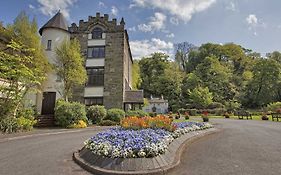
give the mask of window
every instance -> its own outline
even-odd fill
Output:
[[[52,40],[48,40],[47,45],[47,50],[51,50],[51,48]]]
[[[86,85],[87,86],[104,86],[104,68],[87,68],[88,81]]]
[[[89,98],[85,98],[85,104],[86,106],[97,105],[103,105],[103,97],[87,97]]]
[[[89,47],[88,50],[88,58],[105,58],[105,46],[98,46],[94,47]]]
[[[101,28],[97,27],[93,29],[92,34],[92,39],[102,39],[102,35],[103,31]]]

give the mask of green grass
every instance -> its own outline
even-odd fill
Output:
[[[179,119],[175,119],[172,121],[177,122],[192,121],[202,121],[202,120],[201,116],[191,116],[189,120],[185,120],[184,117],[182,117]],[[252,116],[253,120],[262,121],[261,116],[257,115],[254,115]],[[215,118],[219,119],[220,118],[222,119],[226,117],[222,116],[209,116],[210,119]],[[230,116],[229,120],[230,119],[234,119],[238,120],[238,116]],[[267,116],[269,117],[269,120],[267,121],[272,121],[272,120],[271,116]],[[247,120],[245,117],[243,120]],[[279,121],[280,122],[281,122],[280,118]],[[276,123],[276,118],[275,121]]]

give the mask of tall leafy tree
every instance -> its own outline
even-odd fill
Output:
[[[30,92],[34,92],[39,91],[41,85],[45,79],[48,71],[50,70],[50,66],[46,57],[40,44],[40,38],[37,32],[38,30],[36,20],[30,21],[27,15],[23,11],[15,20],[13,24],[9,24],[6,28],[1,27],[0,32],[1,39],[5,42],[0,52],[1,56],[0,77],[4,83],[1,83],[0,88],[1,93],[6,97],[1,105],[4,110],[0,110],[1,112],[5,111],[1,116],[7,116],[11,115],[15,116],[23,105],[25,95]]]
[[[140,73],[140,69],[139,64],[137,60],[135,60],[132,66],[132,85],[133,89],[138,89],[140,86],[142,81],[141,78]]]
[[[78,39],[74,39],[70,41],[65,40],[56,50],[57,58],[56,62],[54,65],[54,67],[56,71],[58,76],[62,78],[63,85],[61,88],[60,92],[65,100],[67,101],[71,97],[73,88],[77,85],[81,85],[84,84],[87,79],[87,76],[86,71],[84,67],[84,60],[81,54],[80,45]]]
[[[280,79],[280,66],[275,60],[269,59],[262,59],[258,61],[257,61],[255,65],[253,67],[253,77],[246,87],[243,97],[242,101],[244,106],[256,108],[254,107],[260,107],[274,101],[278,92],[278,90]]]
[[[175,53],[176,53],[175,56],[175,61],[179,66],[181,69],[187,72],[189,70],[187,69],[188,59],[189,57],[188,56],[190,52],[196,48],[195,45],[192,44],[187,42],[181,42],[183,43],[178,43],[174,45]]]
[[[155,53],[151,55],[152,56],[142,58],[139,62],[140,70],[140,75],[142,80],[141,84],[141,88],[144,89],[144,96],[149,98],[151,94],[152,95],[160,96],[161,94],[158,89],[161,84],[159,83],[160,81],[161,76],[163,76],[165,72],[165,69],[169,66],[168,57],[166,54],[160,53]]]
[[[198,108],[205,108],[213,102],[213,98],[212,94],[207,87],[204,88],[199,86],[191,90],[189,90],[189,94],[190,102],[196,106]]]

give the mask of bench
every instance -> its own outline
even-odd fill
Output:
[[[272,116],[272,121],[274,121],[275,117],[278,122],[280,117],[281,120],[281,113],[273,113],[271,114]]]
[[[250,119],[252,120],[252,114],[248,113],[250,112],[244,111],[238,111],[237,113],[238,119],[242,119],[246,118],[247,120]]]

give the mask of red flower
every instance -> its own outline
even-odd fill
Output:
[[[208,111],[203,111],[203,115],[208,116]]]

